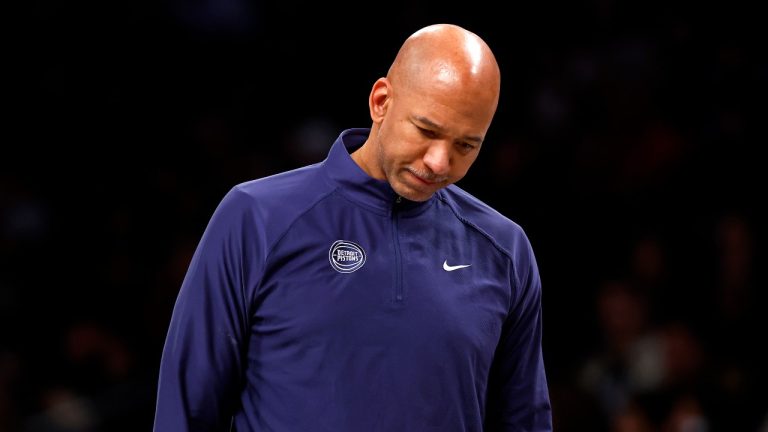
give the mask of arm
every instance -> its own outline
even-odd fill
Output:
[[[252,286],[246,271],[257,263],[255,243],[255,224],[248,206],[248,196],[234,188],[226,196],[215,211],[196,250],[176,300],[161,360],[154,428],[155,432],[176,431],[219,431],[228,430],[232,414],[239,401],[239,391],[242,387],[244,351],[248,340],[249,295],[247,287]]]
[[[486,415],[485,431],[533,432],[552,431],[551,409],[542,354],[541,281],[533,252],[527,238],[522,233],[513,262],[512,292],[513,296],[509,313],[503,327],[490,375],[488,390],[488,407]]]

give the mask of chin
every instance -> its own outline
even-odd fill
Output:
[[[427,191],[415,186],[421,186],[404,179],[398,178],[398,181],[392,183],[392,188],[397,194],[411,201],[421,202],[429,200],[434,194],[438,190],[447,185],[443,183],[439,184],[439,188],[437,184],[429,186],[424,185]]]

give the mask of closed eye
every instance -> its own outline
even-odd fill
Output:
[[[457,142],[456,145],[461,152],[465,154],[466,154],[472,151],[476,148],[476,146],[467,142],[463,141],[459,142]]]
[[[435,131],[416,126],[417,127],[421,134],[427,138],[432,139],[434,139],[438,137],[438,135]]]

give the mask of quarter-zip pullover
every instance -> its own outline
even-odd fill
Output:
[[[278,432],[529,431],[551,431],[551,413],[541,349],[541,281],[530,243],[521,227],[455,185],[440,190],[424,203],[398,197],[388,183],[369,177],[349,156],[367,139],[368,129],[349,129],[340,134],[324,162],[234,186],[216,209],[193,257],[176,302],[161,361],[155,424],[155,431],[203,431]]]

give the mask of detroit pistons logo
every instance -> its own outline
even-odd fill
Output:
[[[359,269],[365,264],[366,258],[365,251],[357,244],[353,242],[344,240],[337,240],[331,245],[329,252],[329,260],[332,267],[337,271],[341,273],[351,273]]]

